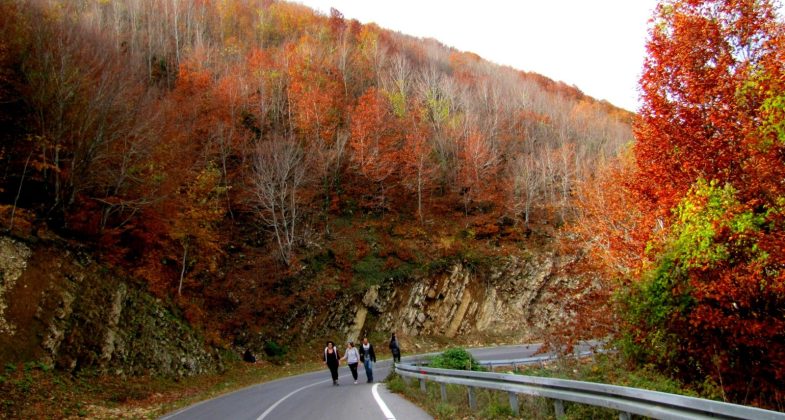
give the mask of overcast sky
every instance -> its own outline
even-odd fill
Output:
[[[375,22],[382,27],[419,37],[433,38],[460,50],[473,52],[488,60],[526,71],[532,71],[577,87],[587,94],[632,111],[638,111],[637,81],[641,72],[645,48],[647,21],[651,15],[657,0],[494,0],[472,1],[427,0],[297,0],[301,3],[327,14],[333,6],[349,19],[354,18],[364,23]]]

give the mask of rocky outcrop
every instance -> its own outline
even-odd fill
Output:
[[[16,328],[0,330],[0,363],[38,360],[67,371],[90,370],[122,375],[148,374],[170,376],[184,376],[215,371],[222,366],[217,351],[206,346],[203,340],[191,327],[145,291],[94,262],[86,255],[77,251],[63,251],[61,247],[31,246],[0,236],[0,266],[4,297],[8,303],[3,322]]]
[[[536,256],[527,257],[509,256],[480,271],[461,262],[456,263],[444,274],[418,278],[396,288],[391,286],[374,286],[367,291],[361,300],[338,306],[338,310],[356,314],[351,323],[343,329],[349,337],[357,337],[361,332],[376,331],[396,331],[408,336],[425,335],[442,336],[447,338],[478,333],[525,339],[538,339],[544,330],[557,319],[568,315],[561,304],[565,297],[558,295],[571,288],[572,278],[558,274],[558,268],[567,261],[545,252]]]
[[[6,312],[8,305],[8,297],[9,291],[13,289],[17,281],[24,271],[31,253],[30,249],[22,243],[7,237],[0,237],[0,334],[5,334],[13,336],[15,332],[15,326],[7,319]]]

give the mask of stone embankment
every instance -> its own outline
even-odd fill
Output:
[[[140,375],[185,376],[215,371],[221,368],[221,360],[216,351],[206,346],[203,339],[186,323],[171,312],[166,306],[130,281],[114,274],[83,253],[50,244],[31,244],[0,235],[0,363],[18,363],[36,360],[72,372],[84,369],[120,375]]]
[[[331,319],[336,319],[335,327],[345,332],[348,338],[356,338],[369,331],[395,331],[407,336],[429,335],[450,338],[463,335],[505,336],[515,339],[542,339],[542,334],[554,321],[570,315],[564,306],[564,291],[572,288],[574,279],[560,273],[559,268],[568,262],[549,253],[524,258],[513,256],[502,258],[495,266],[481,272],[464,263],[456,263],[443,274],[415,279],[404,284],[373,286],[359,299],[347,299],[336,304]]]

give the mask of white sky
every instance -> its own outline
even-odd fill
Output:
[[[453,0],[296,0],[328,15],[331,7],[335,7],[348,19],[354,18],[364,23],[375,22],[382,27],[418,37],[432,38],[463,51],[471,51],[490,61],[537,73],[576,86],[586,94],[632,111],[637,111],[638,103],[637,82],[642,69],[648,20],[651,15],[657,0],[496,0],[470,1]]]

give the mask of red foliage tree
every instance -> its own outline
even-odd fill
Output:
[[[298,136],[308,144],[319,146],[323,144],[330,144],[334,142],[340,114],[344,90],[342,84],[337,76],[338,72],[329,61],[324,46],[309,36],[303,36],[296,45],[290,47],[287,55],[288,59],[288,98],[290,102],[293,121]]]
[[[634,150],[638,168],[632,175],[630,189],[643,217],[634,230],[642,262],[630,264],[643,277],[631,287],[624,304],[630,321],[627,345],[635,356],[667,366],[687,379],[702,380],[708,375],[722,385],[729,398],[738,401],[781,406],[783,399],[781,384],[785,376],[785,334],[782,309],[785,305],[785,274],[783,267],[785,197],[781,180],[784,169],[782,123],[784,103],[784,25],[776,19],[772,3],[765,1],[708,0],[672,0],[658,5],[652,25],[641,85],[644,103],[635,130],[637,141]],[[748,392],[757,389],[755,397]]]
[[[395,118],[385,97],[374,88],[370,88],[360,99],[352,114],[351,134],[348,143],[351,153],[350,159],[360,173],[377,188],[379,202],[376,205],[385,208],[385,190],[393,185],[399,166],[401,139]]]
[[[485,136],[475,130],[471,130],[466,137],[462,148],[459,153],[460,169],[458,176],[458,180],[464,206],[464,211],[468,215],[470,205],[476,201],[487,202],[497,202],[501,199],[502,187],[499,177],[501,162],[499,154]]]

